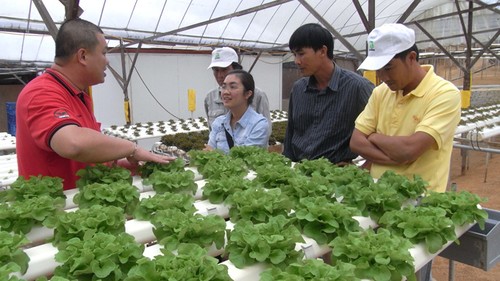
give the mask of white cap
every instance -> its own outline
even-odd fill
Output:
[[[238,63],[238,56],[235,50],[231,48],[227,47],[221,47],[223,48],[218,48],[213,50],[212,53],[212,59],[211,63],[207,69],[209,69],[213,67],[223,67],[223,68],[227,67],[233,63],[234,62]]]
[[[372,30],[369,34],[367,39],[368,47],[368,55],[366,58],[358,68],[358,69],[373,70],[378,70],[385,66],[395,55],[404,51],[412,47],[415,43],[415,32],[411,29],[401,24],[385,24]]]

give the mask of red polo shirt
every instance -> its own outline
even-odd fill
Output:
[[[66,125],[75,125],[100,131],[100,124],[96,120],[92,108],[92,102],[88,94],[82,94],[83,102],[79,96],[79,90],[74,87],[59,73],[51,69],[47,69],[45,73],[34,79],[23,88],[17,100],[16,107],[16,147],[19,175],[27,178],[31,175],[40,175],[63,178],[64,190],[75,188],[75,183],[78,178],[75,173],[80,169],[85,168],[88,164],[64,158],[55,153],[50,146],[50,141],[55,132]]]

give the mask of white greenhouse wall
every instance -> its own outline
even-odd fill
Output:
[[[205,117],[203,102],[207,92],[217,86],[211,70],[206,69],[212,57],[207,54],[162,54],[140,53],[135,67],[144,81],[144,84],[138,74],[134,71],[129,87],[129,96],[131,104],[132,123],[165,121],[176,118],[165,111],[162,106],[178,117],[183,119],[190,118]],[[96,117],[102,124],[102,129],[113,125],[121,125],[125,124],[123,105],[123,91],[111,72],[107,70],[106,81],[102,84],[93,87],[94,108]],[[281,109],[282,87],[282,56],[261,56],[251,72],[255,80],[257,86],[267,93],[271,110]],[[187,93],[189,88],[196,90],[196,110],[191,114],[187,107]],[[120,54],[108,54],[110,65],[121,74]],[[254,61],[255,56],[243,56],[242,61],[243,68],[248,70]],[[127,73],[130,68],[133,55],[127,61]],[[148,87],[152,94],[147,91]]]

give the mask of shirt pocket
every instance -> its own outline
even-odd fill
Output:
[[[234,140],[235,145],[247,145],[248,143],[248,138],[250,134],[251,129],[247,126],[245,129],[241,128],[241,127],[237,129],[234,132],[235,135]]]
[[[223,148],[228,147],[227,139],[226,138],[224,129],[220,129],[222,130],[220,131],[216,134],[216,139],[215,137],[217,148]]]

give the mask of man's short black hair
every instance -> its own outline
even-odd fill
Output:
[[[79,18],[75,18],[64,22],[60,27],[55,40],[56,51],[55,58],[60,60],[64,60],[76,53],[81,48],[92,50],[99,44],[96,34],[103,34],[102,29],[90,22]]]
[[[232,62],[231,65],[233,70],[240,70],[244,68],[240,65],[240,64],[236,62]]]
[[[296,51],[303,48],[312,48],[315,52],[325,46],[327,47],[327,56],[331,59],[333,59],[333,49],[334,43],[332,34],[325,28],[318,24],[314,23],[310,23],[302,26],[295,30],[291,36],[289,42],[289,47],[291,51]]]
[[[416,52],[416,60],[418,63],[419,59],[419,51],[415,43],[413,46],[406,50],[399,53],[394,56],[394,58],[403,59],[411,52],[413,51]]]

